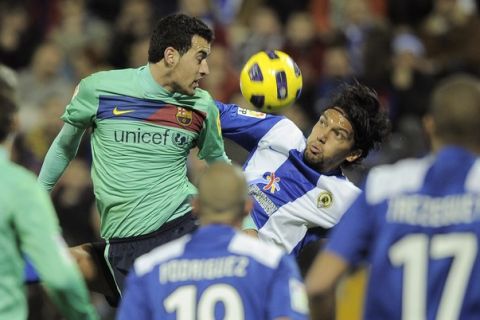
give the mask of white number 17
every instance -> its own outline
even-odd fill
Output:
[[[389,257],[394,266],[404,266],[402,301],[402,319],[426,319],[427,311],[427,300],[428,263],[430,259],[441,259],[453,257],[452,265],[448,274],[441,298],[436,319],[443,320],[458,319],[465,292],[477,253],[477,240],[475,234],[469,233],[452,233],[432,236],[431,241],[426,234],[414,234],[406,236],[394,244],[389,251]]]

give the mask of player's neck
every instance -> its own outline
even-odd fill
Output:
[[[149,63],[148,66],[151,74],[155,82],[159,84],[161,86],[166,90],[173,93],[174,91],[171,85],[170,86],[171,81],[170,81],[172,70],[163,65],[163,60],[160,61],[156,63]]]

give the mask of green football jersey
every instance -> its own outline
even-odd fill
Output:
[[[48,291],[52,299],[68,319],[97,319],[93,306],[90,303],[88,292],[74,261],[70,257],[61,237],[57,218],[47,193],[40,186],[33,175],[25,169],[8,161],[6,150],[0,147],[0,297],[0,319],[27,319],[27,306],[24,287],[24,254],[31,260]]]
[[[105,239],[130,237],[146,234],[159,229],[164,223],[180,216],[191,210],[190,199],[197,191],[187,178],[187,159],[190,149],[196,146],[199,148],[199,157],[208,161],[226,160],[219,122],[219,113],[214,101],[206,91],[197,88],[194,97],[176,93],[170,93],[154,81],[148,65],[137,69],[116,70],[96,73],[81,81],[62,118],[66,122],[78,128],[92,128],[91,145],[93,158],[92,177],[98,207],[101,217],[101,234]]]

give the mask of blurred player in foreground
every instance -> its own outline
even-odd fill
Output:
[[[352,85],[346,84],[339,87],[336,95],[321,115],[308,138],[304,137],[300,129],[287,118],[244,109],[235,105],[216,102],[220,112],[222,132],[225,138],[231,139],[251,153],[244,166],[249,188],[249,193],[254,199],[254,205],[251,213],[252,221],[245,224],[244,229],[258,229],[258,235],[262,240],[279,245],[288,251],[297,254],[309,242],[320,238],[335,224],[361,191],[343,175],[342,168],[358,163],[368,155],[369,151],[378,146],[388,135],[389,126],[386,113],[382,111],[376,93],[367,87],[357,83]]]
[[[301,277],[292,257],[285,255],[281,249],[244,234],[237,231],[252,205],[247,193],[247,184],[240,168],[222,163],[216,163],[207,168],[199,181],[199,195],[194,201],[194,211],[199,219],[201,226],[196,232],[164,245],[137,259],[127,281],[126,288],[118,314],[120,320],[135,319],[278,319],[308,319],[308,307]]]
[[[425,126],[431,138],[434,154],[422,159],[403,160],[396,164],[374,168],[367,177],[365,191],[354,203],[335,228],[324,252],[318,256],[307,277],[307,288],[319,319],[329,313],[330,305],[322,303],[322,299],[334,288],[339,278],[351,266],[366,260],[371,266],[364,315],[364,319],[480,319],[480,286],[478,279],[480,268],[479,240],[480,234],[480,121],[480,80],[469,76],[453,76],[437,87],[433,94],[429,114],[425,119]]]
[[[90,302],[88,292],[74,261],[70,256],[61,236],[57,218],[47,193],[39,186],[33,174],[9,161],[9,154],[12,146],[14,133],[16,125],[16,115],[17,109],[13,100],[5,94],[6,87],[2,86],[0,92],[0,249],[0,319],[27,319],[27,306],[24,288],[24,262],[23,255],[26,255],[36,268],[50,297],[63,315],[70,319],[96,319],[97,315]]]

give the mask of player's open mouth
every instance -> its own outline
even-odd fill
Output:
[[[314,145],[310,145],[309,148],[311,153],[315,155],[320,154],[322,151],[321,147],[318,147]]]
[[[195,80],[192,84],[193,87],[195,88],[199,87],[199,80]]]

